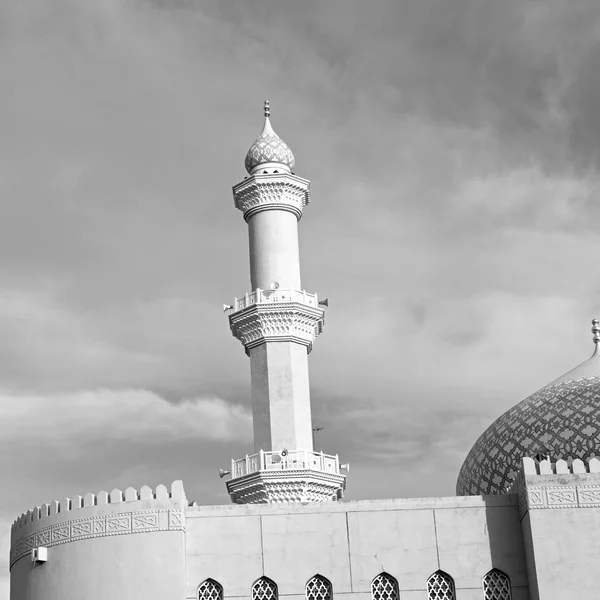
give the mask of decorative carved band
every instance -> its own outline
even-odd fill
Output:
[[[49,547],[85,539],[117,535],[163,531],[185,531],[185,517],[183,511],[157,509],[151,510],[84,517],[70,521],[53,524],[20,539],[14,544],[10,551],[10,568],[19,559],[29,554],[33,548],[40,546]]]
[[[303,208],[310,200],[309,181],[291,174],[266,174],[252,176],[233,188],[235,206],[244,213],[244,217],[246,221],[255,214],[263,210],[285,210],[294,213],[299,221],[301,217]]]
[[[312,344],[318,335],[322,332],[324,325],[324,311],[298,302],[282,303],[255,304],[231,314],[229,318],[232,333],[245,347],[248,354],[249,349],[270,341],[289,341],[308,346],[308,353],[312,348]]]
[[[241,504],[281,503],[302,502],[319,502],[336,500],[342,498],[345,487],[345,475],[319,472],[308,469],[297,469],[299,470],[282,472],[260,471],[241,477],[233,479],[227,482],[227,489],[233,503]]]
[[[600,485],[583,485],[579,486],[554,486],[532,487],[529,486],[519,494],[519,515],[522,520],[528,510],[537,509],[556,509],[579,508],[600,508]]]

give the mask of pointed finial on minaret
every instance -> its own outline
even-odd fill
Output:
[[[593,319],[592,322],[592,328],[591,330],[594,335],[593,336],[593,341],[597,346],[600,342],[600,321],[597,319]]]
[[[264,105],[264,116],[268,118],[270,115],[270,104],[268,100],[265,100]]]

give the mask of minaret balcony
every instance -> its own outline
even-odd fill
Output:
[[[240,298],[236,298],[232,306],[233,310],[229,317],[232,334],[244,345],[247,353],[252,348],[267,342],[293,342],[307,346],[309,353],[316,338],[324,329],[324,311],[319,304],[317,296],[300,290],[286,289],[266,290],[258,289]]]
[[[303,290],[286,289],[266,290],[257,289],[253,292],[245,294],[245,296],[240,298],[235,298],[233,309],[235,312],[256,304],[281,303],[286,303],[295,302],[316,308],[319,306],[317,294],[311,294]]]
[[[341,499],[345,490],[346,474],[341,470],[348,470],[348,465],[340,466],[338,456],[306,450],[297,450],[288,452],[264,451],[236,460],[232,460],[231,471],[231,478],[227,483],[227,488],[233,503],[240,504],[309,502],[337,501]]]
[[[295,471],[309,469],[325,473],[340,474],[339,459],[337,455],[328,455],[323,453],[306,450],[289,451],[286,455],[276,451],[268,452],[264,451],[232,461],[231,466],[231,472],[232,478],[236,478],[260,471]]]

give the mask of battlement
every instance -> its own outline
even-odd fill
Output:
[[[138,490],[130,486],[124,491],[115,488],[109,493],[101,490],[98,494],[89,493],[84,496],[76,496],[72,498],[66,498],[41,505],[21,514],[13,523],[11,527],[12,536],[21,529],[25,528],[28,524],[36,522],[48,517],[88,507],[148,500],[173,500],[185,507],[186,499],[182,481],[175,481],[171,486],[171,491],[164,485],[158,485],[155,490],[147,486],[143,486]]]
[[[154,490],[148,486],[143,486],[138,490],[130,486],[124,491],[115,488],[110,492],[102,491],[96,494],[90,493],[72,498],[65,498],[38,506],[20,515],[13,523],[11,529],[11,565],[35,546],[50,546],[92,537],[111,535],[157,531],[183,530],[187,505],[187,501],[182,481],[174,481],[169,490],[165,485],[158,485]]]
[[[600,459],[593,457],[585,462],[580,459],[567,459],[569,460],[560,459],[554,462],[547,460],[537,461],[532,458],[526,457],[522,459],[522,470],[525,475],[551,475],[553,474],[560,475],[594,473],[600,473]]]
[[[521,469],[511,486],[507,488],[506,493],[518,495],[519,514],[522,519],[531,509],[574,508],[600,508],[600,459],[593,457],[586,461],[579,459],[560,459],[553,462],[549,459],[538,461],[529,457],[523,457],[521,465]]]

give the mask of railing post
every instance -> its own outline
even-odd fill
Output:
[[[249,304],[249,295],[246,291],[244,298],[244,308],[248,306]]]
[[[309,452],[306,448],[304,451],[305,459],[304,468],[307,469],[309,468]]]
[[[260,303],[262,299],[262,292],[260,288],[256,288],[256,304]]]
[[[231,459],[231,477],[235,479],[236,475],[235,471],[236,461],[233,459]]]
[[[336,474],[339,474],[340,471],[339,466],[339,457],[336,453],[335,458],[335,469]]]
[[[322,450],[321,449],[320,456],[320,463],[321,471],[325,471],[324,466],[324,454]]]
[[[306,304],[307,304],[306,297],[306,290],[304,290],[302,291],[303,297],[303,303]]]
[[[249,457],[247,453],[245,456],[245,474],[247,475],[249,472]]]
[[[264,452],[261,448],[261,450],[259,450],[259,470],[265,470],[265,463],[264,456]]]

